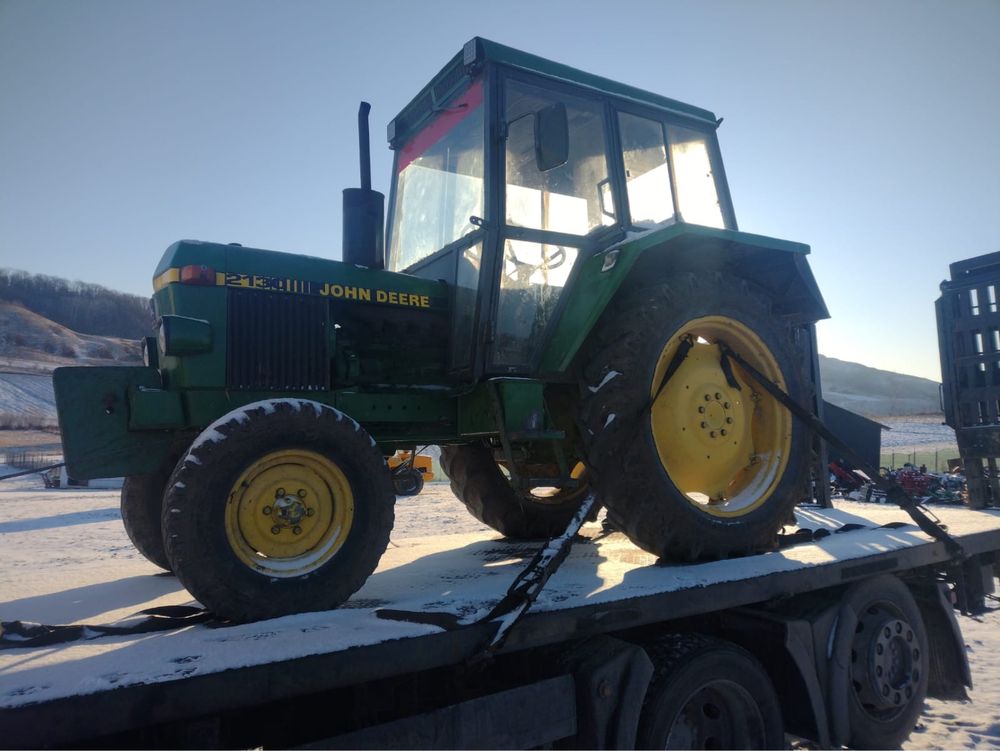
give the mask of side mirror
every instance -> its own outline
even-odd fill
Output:
[[[564,103],[554,103],[536,112],[534,127],[536,166],[541,173],[563,165],[568,161],[569,152],[568,121],[566,107]]]

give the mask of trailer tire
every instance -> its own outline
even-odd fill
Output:
[[[794,520],[794,505],[805,497],[809,454],[809,436],[802,424],[733,360],[723,356],[723,344],[743,357],[800,404],[811,405],[811,381],[806,374],[802,330],[773,315],[768,297],[743,279],[722,273],[701,275],[680,273],[661,283],[628,291],[606,312],[596,328],[582,367],[580,424],[594,483],[611,521],[640,547],[661,557],[689,561],[721,558],[774,548],[780,528]]]
[[[834,707],[834,720],[846,715],[848,737],[845,745],[859,749],[898,748],[910,734],[923,709],[929,678],[929,649],[926,631],[920,609],[906,585],[894,576],[884,575],[853,584],[843,595],[834,648],[834,664],[842,671],[831,675],[834,700],[846,701],[846,711],[843,704]]]
[[[157,473],[126,477],[122,485],[120,507],[123,524],[128,537],[138,552],[150,562],[167,571],[172,570],[164,549],[162,529],[162,514],[164,493],[170,473],[168,469]]]
[[[644,749],[686,749],[695,748],[768,749],[785,747],[782,715],[778,696],[767,672],[751,654],[735,644],[697,634],[671,634],[646,647],[655,670],[644,700],[638,728],[637,747]]]
[[[397,496],[416,496],[421,492],[424,486],[424,481],[422,473],[418,470],[413,468],[409,468],[394,473],[392,478],[395,492]]]
[[[394,517],[394,495],[389,470],[374,440],[352,418],[327,405],[303,399],[281,399],[255,403],[232,411],[205,429],[179,462],[170,479],[162,513],[166,554],[180,582],[210,611],[233,622],[252,621],[306,611],[328,610],[339,606],[365,583],[387,546]]]
[[[558,492],[548,498],[540,498],[516,492],[493,457],[491,450],[484,445],[441,446],[441,467],[450,480],[452,491],[476,519],[507,537],[514,539],[537,539],[553,537],[563,532],[585,495],[586,486]]]

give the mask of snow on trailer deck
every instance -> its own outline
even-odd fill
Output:
[[[119,711],[126,692],[151,722],[172,719],[163,712],[202,714],[248,703],[446,664],[471,653],[493,630],[486,623],[449,634],[436,626],[378,618],[377,608],[451,613],[472,624],[495,604],[540,545],[507,542],[469,518],[447,489],[433,489],[417,498],[399,500],[393,541],[370,581],[341,609],[222,628],[200,625],[167,632],[88,639],[48,647],[0,650],[0,727],[22,726],[74,701],[101,713],[103,733],[129,727],[127,713]],[[512,632],[507,651],[743,604],[946,559],[944,548],[919,531],[899,508],[845,502],[832,510],[804,507],[797,511],[799,527],[835,529],[852,522],[866,528],[769,553],[714,563],[662,566],[619,533],[605,534],[599,524],[587,525],[566,562],[550,581],[524,623]],[[115,491],[38,491],[27,477],[2,483],[0,498],[0,619],[62,624],[75,623],[108,624],[151,606],[194,603],[175,580],[138,556],[122,531]],[[935,507],[934,511],[971,552],[1000,548],[1000,512]],[[47,743],[75,737],[69,722],[63,729],[46,729]],[[189,681],[182,696],[161,697],[181,680]],[[904,526],[877,528],[893,521]]]

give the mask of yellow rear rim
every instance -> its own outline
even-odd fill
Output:
[[[243,563],[253,569],[274,577],[299,576],[318,569],[337,553],[349,535],[354,517],[354,497],[347,477],[335,462],[315,452],[301,449],[290,449],[269,453],[251,464],[234,483],[226,505],[225,520],[227,539],[232,550]]]
[[[785,408],[747,376],[736,363],[730,361],[732,375],[740,389],[731,386],[723,369],[720,342],[742,355],[755,368],[786,391],[781,369],[770,350],[754,332],[739,321],[723,316],[708,316],[689,321],[668,341],[659,358],[649,395],[654,395],[668,366],[672,362],[682,342],[688,339],[693,345],[681,365],[671,377],[651,408],[651,430],[659,458],[670,479],[692,505],[714,516],[735,517],[748,514],[765,502],[777,487],[787,464],[792,441],[792,417]]]

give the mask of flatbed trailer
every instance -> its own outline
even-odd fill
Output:
[[[933,509],[964,550],[960,559],[918,529],[899,508],[846,502],[831,510],[803,505],[797,511],[800,543],[757,556],[688,565],[662,565],[619,534],[589,523],[568,557],[496,654],[483,654],[498,623],[482,620],[540,546],[508,542],[489,532],[399,539],[365,587],[341,609],[233,626],[208,623],[161,633],[86,638],[48,647],[0,649],[0,743],[5,747],[538,747],[628,747],[657,740],[657,716],[670,711],[669,674],[701,649],[697,674],[705,676],[719,663],[749,656],[778,697],[779,731],[827,747],[870,742],[902,722],[908,735],[923,702],[881,703],[853,685],[859,628],[871,619],[914,635],[927,656],[888,663],[874,655],[879,646],[895,649],[906,641],[872,638],[864,679],[883,686],[870,670],[898,667],[891,689],[926,691],[940,698],[962,698],[971,678],[952,604],[973,611],[992,588],[994,559],[1000,547],[1000,512],[947,507]],[[727,711],[722,720],[689,720],[690,732],[715,733],[730,744],[774,746],[773,707],[741,705],[747,691],[730,693],[726,677],[696,688]],[[21,591],[0,606],[3,620],[29,620],[32,607],[51,614],[51,605],[101,590],[101,582],[31,598]],[[918,619],[903,609],[866,617],[866,592],[885,592],[887,582],[903,582],[920,610]],[[147,604],[182,604],[189,597],[162,575],[134,578],[156,598]],[[136,604],[119,601],[117,612],[76,611],[78,622],[99,622]],[[872,728],[860,728],[856,706],[867,702]],[[108,584],[117,576],[113,560],[105,567]],[[893,601],[892,588],[871,602]]]

